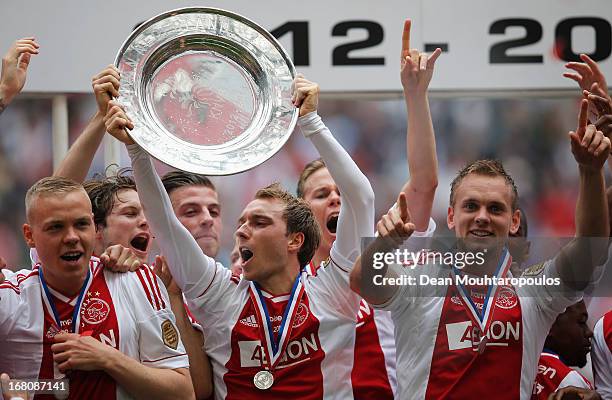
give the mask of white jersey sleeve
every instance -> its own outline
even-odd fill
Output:
[[[362,238],[372,237],[374,233],[374,194],[370,183],[346,151],[336,140],[315,111],[300,118],[298,124],[306,137],[310,139],[324,161],[342,196],[341,208],[338,221],[336,237],[331,250],[331,257],[339,263],[345,264],[349,270],[360,254]]]
[[[566,285],[561,278],[556,264],[559,256],[554,257],[556,258],[532,266],[526,269],[522,276],[525,277],[545,277],[560,282],[560,285],[528,285],[521,287],[519,292],[522,297],[533,298],[538,308],[554,320],[558,314],[564,312],[567,307],[581,300],[583,295],[583,291],[578,291],[571,288]]]
[[[336,238],[330,252],[330,265],[319,272],[318,276],[312,279],[313,287],[320,287],[322,296],[331,298],[329,304],[334,304],[341,313],[354,319],[360,299],[349,287],[349,274],[361,251],[362,238],[373,237],[374,215],[374,194],[370,183],[346,151],[336,140],[315,111],[299,118],[298,123],[305,136],[310,139],[324,161],[342,196],[341,204],[337,227]]]
[[[172,369],[189,367],[188,358],[177,329],[175,317],[171,310],[169,298],[164,284],[149,267],[144,266],[133,273],[123,274],[118,274],[120,279],[126,279],[125,288],[132,300],[138,337],[140,361],[145,366],[157,368],[168,368]]]
[[[32,272],[31,270],[27,270],[25,269],[15,272],[8,269],[3,269],[1,270],[5,277],[5,281],[0,286],[0,340],[4,340],[5,335],[12,329],[15,311],[19,308],[20,304],[24,301],[21,297],[21,290],[19,282],[19,276],[26,276]]]
[[[586,389],[592,390],[591,384],[584,379],[579,373],[575,371],[570,371],[565,377],[559,384],[557,390],[570,386],[573,386]]]
[[[606,343],[605,326],[606,319],[612,318],[612,310],[597,322],[593,330],[594,336],[593,335],[591,357],[593,365],[594,379],[595,388],[603,399],[612,399],[612,343]],[[608,324],[612,325],[609,321]]]
[[[204,254],[191,234],[180,222],[175,215],[168,196],[159,177],[156,172],[149,156],[137,145],[127,146],[131,159],[140,200],[143,206],[146,217],[155,235],[162,253],[167,259],[170,270],[174,279],[190,302],[206,295],[207,311],[207,316],[223,310],[224,306],[223,300],[233,286],[230,280],[231,272]],[[192,311],[200,322],[205,318],[201,313],[200,307],[193,307]]]

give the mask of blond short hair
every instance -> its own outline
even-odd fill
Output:
[[[26,216],[29,220],[31,206],[33,201],[40,196],[63,195],[77,191],[82,191],[86,193],[82,185],[76,181],[66,178],[55,176],[47,177],[41,179],[32,185],[28,190],[25,197]]]
[[[459,185],[466,176],[473,174],[494,177],[498,176],[504,178],[506,185],[510,187],[512,195],[511,204],[512,211],[518,210],[518,191],[514,181],[504,168],[501,162],[497,160],[483,159],[470,163],[460,170],[454,179],[451,184],[450,205],[454,207],[455,201],[456,191]]]
[[[300,175],[297,186],[297,197],[304,198],[305,192],[305,184],[308,178],[317,171],[322,168],[326,168],[324,161],[320,158],[310,162],[305,166]]]

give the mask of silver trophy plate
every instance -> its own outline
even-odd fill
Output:
[[[137,28],[125,42],[118,53],[115,63],[121,74],[120,102],[135,125],[130,134],[141,147],[157,159],[180,170],[209,175],[225,175],[237,173],[253,168],[275,154],[289,138],[296,124],[298,111],[291,102],[291,86],[295,73],[293,64],[286,52],[271,34],[253,22],[237,14],[216,8],[191,7],[166,12],[147,21]]]

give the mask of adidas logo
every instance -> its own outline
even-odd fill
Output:
[[[240,323],[247,326],[252,327],[258,327],[258,324],[256,319],[254,315],[251,315],[247,317],[240,320]]]

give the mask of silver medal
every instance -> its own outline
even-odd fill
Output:
[[[266,390],[272,387],[274,380],[273,374],[270,371],[264,370],[256,373],[253,380],[255,387],[261,390]]]

